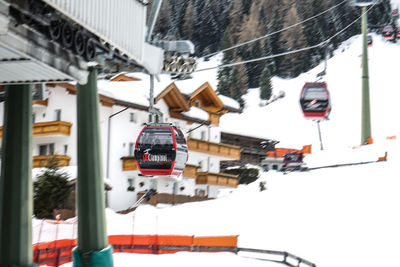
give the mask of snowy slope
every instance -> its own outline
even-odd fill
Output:
[[[320,152],[316,124],[303,118],[298,102],[301,86],[307,81],[313,81],[323,65],[292,80],[273,78],[274,93],[284,90],[286,97],[266,107],[259,107],[258,89],[251,90],[246,97],[247,107],[242,114],[228,114],[222,117],[221,124],[223,130],[279,140],[283,146],[301,147],[306,144],[313,144],[313,154],[305,158],[310,166],[319,166],[325,164],[375,160],[387,150],[389,161],[364,165],[316,170],[311,172],[283,174],[275,172],[262,173],[259,180],[247,186],[241,186],[232,193],[215,200],[161,208],[141,206],[135,212],[122,216],[107,210],[108,234],[165,234],[218,235],[239,234],[239,246],[287,251],[313,262],[320,267],[369,267],[398,265],[398,252],[400,248],[400,215],[398,211],[400,181],[398,171],[400,159],[400,132],[398,100],[400,95],[398,80],[400,55],[400,45],[385,42],[375,34],[373,47],[369,49],[372,127],[374,145],[352,148],[360,144],[361,76],[361,50],[360,35],[348,40],[329,61],[326,79],[332,98],[331,120],[321,123],[325,150]],[[170,266],[276,266],[272,263],[248,261],[228,253],[218,254],[179,253],[171,255],[114,254],[116,266],[130,266],[132,262],[161,264]],[[200,74],[210,79],[210,83],[215,88],[216,70]],[[259,192],[259,181],[266,181],[267,191]],[[387,140],[386,136],[398,136],[392,140]],[[204,64],[216,64],[215,59]],[[38,224],[34,221],[34,233]],[[35,231],[33,241],[38,239]],[[71,229],[65,230],[70,236]]]
[[[294,79],[287,80],[277,78],[273,79],[274,94],[284,90],[286,97],[261,109],[257,104],[259,93],[258,89],[251,90],[246,98],[247,108],[244,114],[228,114],[222,117],[221,122],[222,130],[237,133],[243,132],[243,128],[247,129],[247,133],[257,136],[281,141],[281,146],[301,147],[302,145],[313,144],[314,149],[319,147],[318,133],[316,123],[305,119],[302,114],[299,103],[300,92],[305,82],[311,82],[315,81],[316,74],[323,69],[323,63],[315,69]],[[332,110],[329,121],[321,123],[322,138],[325,148],[334,148],[338,146],[351,146],[358,145],[361,141],[361,37],[357,36],[344,43],[336,52],[336,56],[328,60],[327,74],[325,78],[331,95],[332,105]],[[400,125],[394,123],[388,118],[397,112],[397,100],[400,96],[396,77],[399,73],[395,66],[400,59],[399,45],[385,43],[380,36],[374,35],[374,45],[369,50],[370,88],[371,100],[371,113],[372,135],[377,142],[400,131]],[[243,123],[235,123],[238,119]]]

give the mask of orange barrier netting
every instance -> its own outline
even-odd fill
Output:
[[[113,252],[138,253],[156,254],[173,253],[180,251],[201,251],[200,247],[225,247],[224,251],[236,251],[238,236],[216,236],[202,237],[175,235],[113,235],[108,237],[109,244],[113,246]],[[49,242],[42,242],[34,244],[33,247],[34,262],[39,265],[58,266],[72,261],[72,250],[76,245],[76,239],[63,239]],[[160,246],[166,246],[172,249],[159,249]],[[216,249],[206,251],[219,251]]]

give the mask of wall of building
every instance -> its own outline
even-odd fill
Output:
[[[110,107],[99,104],[99,112],[103,177],[108,179],[113,189],[107,192],[107,198],[108,206],[114,210],[124,210],[134,205],[137,200],[137,193],[152,189],[156,189],[160,193],[190,196],[196,196],[196,189],[206,190],[208,197],[216,197],[220,187],[209,185],[196,185],[196,179],[191,177],[181,177],[181,179],[142,177],[138,171],[123,171],[121,157],[132,156],[136,140],[145,123],[149,121],[149,112],[116,105]],[[71,157],[70,166],[77,166],[77,127],[76,94],[71,94],[64,88],[59,86],[47,88],[48,92],[48,106],[33,104],[34,123],[54,121],[58,119],[72,124],[69,136],[59,135],[37,136],[33,138],[32,155],[39,155],[39,145],[54,144],[54,153]],[[164,115],[164,122],[171,122],[180,127],[185,136],[217,143],[221,140],[219,127],[212,125],[204,125],[192,131],[201,124],[189,122],[170,117],[167,104],[161,99],[156,106]],[[219,172],[219,164],[224,158],[198,152],[190,151],[188,163],[199,167],[198,171]],[[0,103],[0,123],[3,125],[4,103]],[[61,117],[57,118],[57,110],[61,110]]]

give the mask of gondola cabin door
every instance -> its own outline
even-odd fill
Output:
[[[139,170],[143,176],[171,176],[175,178],[179,177],[182,173],[186,164],[188,156],[188,152],[186,140],[181,130],[173,126],[145,126],[139,135],[137,140],[134,154]]]

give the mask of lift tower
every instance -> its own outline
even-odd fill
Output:
[[[368,56],[368,51],[367,28],[368,30],[367,21],[367,7],[372,5],[376,5],[380,0],[351,0],[352,4],[355,6],[361,7],[361,12],[362,20],[361,24],[362,32],[362,100],[361,123],[361,144],[371,144],[373,141],[371,131],[370,101],[369,84],[369,79]]]

